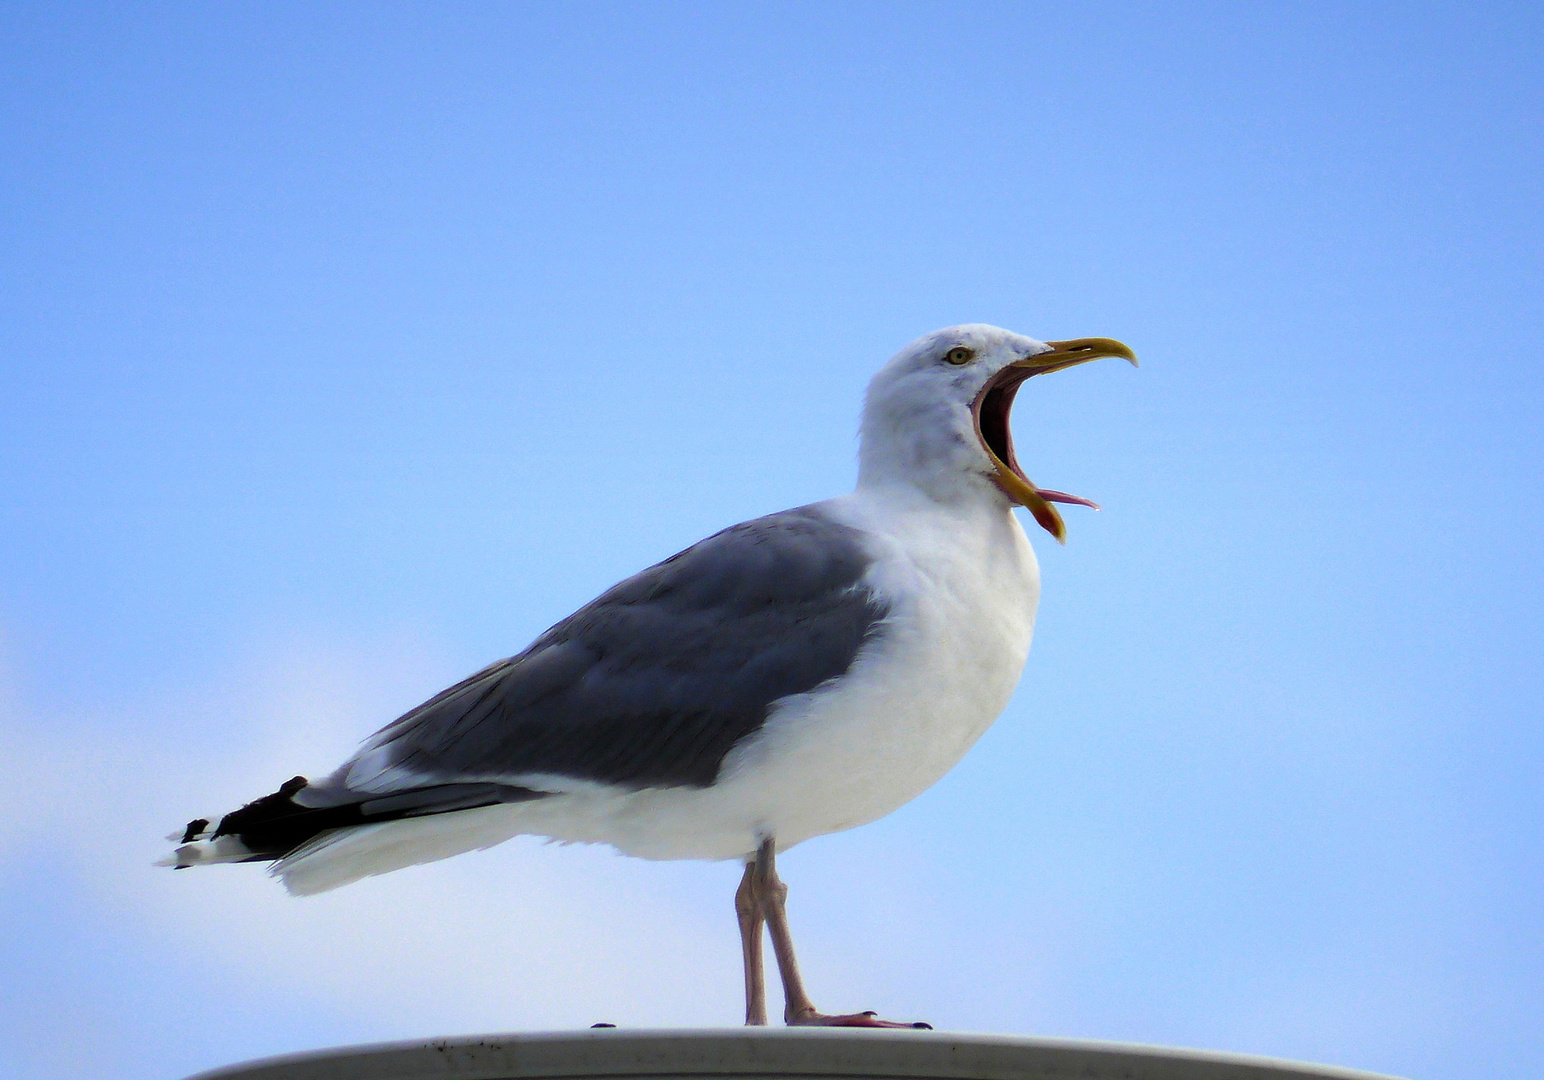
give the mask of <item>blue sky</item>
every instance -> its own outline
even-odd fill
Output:
[[[1142,356],[1036,381],[1015,409],[1021,460],[1036,481],[1099,499],[1101,515],[1070,508],[1068,547],[1037,541],[1046,585],[1036,643],[1020,692],[998,725],[946,780],[889,819],[789,853],[792,916],[817,1001],[978,1030],[1189,1045],[1297,1057],[1443,1080],[1544,1072],[1541,486],[1541,28],[1537,5],[664,4],[646,5],[9,5],[0,24],[0,890],[3,1076],[152,1078],[317,1045],[474,1031],[735,1023],[739,1009],[731,865],[645,863],[528,841],[295,901],[253,866],[172,875],[149,868],[170,828],[335,764],[363,736],[447,683],[510,652],[612,582],[729,523],[848,489],[859,398],[871,372],[917,334],[979,320],[1038,337],[1116,336]]]

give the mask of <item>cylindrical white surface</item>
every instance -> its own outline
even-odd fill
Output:
[[[700,1030],[595,1030],[579,1032],[477,1036],[343,1048],[284,1056],[210,1071],[189,1080],[581,1080],[639,1078],[654,1080],[968,1080],[1391,1080],[1361,1071],[1240,1055],[1111,1043],[922,1031],[763,1028]]]

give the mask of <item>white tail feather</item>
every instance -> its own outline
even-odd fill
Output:
[[[521,832],[520,810],[525,804],[499,804],[480,808],[332,830],[315,837],[275,863],[270,872],[281,878],[287,890],[294,895],[310,895],[327,891],[366,877],[497,845]]]
[[[171,855],[157,861],[154,865],[181,868],[213,863],[224,863],[245,861],[254,853],[236,837],[231,834],[212,839],[198,839],[179,845]],[[168,839],[180,840],[184,834],[172,834]]]

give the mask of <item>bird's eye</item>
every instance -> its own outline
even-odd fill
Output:
[[[962,365],[970,361],[974,355],[974,350],[963,346],[956,346],[948,351],[944,356],[945,361],[954,365]]]

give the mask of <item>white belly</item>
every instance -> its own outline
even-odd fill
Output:
[[[765,835],[776,837],[779,848],[878,819],[920,794],[945,774],[999,716],[1018,682],[1030,645],[1038,594],[1038,571],[1030,544],[1015,520],[1005,512],[964,530],[957,516],[902,520],[870,579],[892,602],[891,616],[880,635],[836,686],[783,701],[759,733],[729,754],[717,782],[708,789],[660,789],[623,793],[585,785],[557,798],[521,806],[522,830],[563,840],[608,843],[629,854],[651,858],[732,858],[750,853]],[[851,523],[872,529],[857,513]]]
[[[769,835],[782,850],[811,837],[854,827],[887,814],[924,791],[953,766],[1001,713],[1018,681],[1030,644],[1038,595],[1038,571],[1029,541],[1005,510],[975,518],[922,510],[909,517],[888,506],[876,522],[873,505],[853,496],[824,505],[876,537],[876,561],[867,582],[891,602],[890,617],[847,674],[828,688],[780,702],[759,733],[731,752],[712,787],[634,790],[558,778],[548,798],[325,833],[326,843],[277,863],[276,870],[294,893],[319,892],[361,877],[496,844],[522,833],[568,842],[606,843],[630,855],[659,859],[723,859],[747,856]]]

